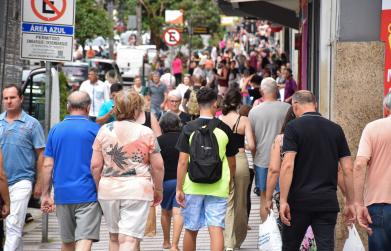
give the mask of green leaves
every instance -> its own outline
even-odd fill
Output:
[[[140,0],[143,4],[144,11],[147,15],[143,16],[147,23],[151,31],[154,43],[159,47],[161,42],[162,28],[164,24],[164,9],[180,9],[184,11],[185,21],[193,27],[199,26],[204,27],[208,27],[212,35],[215,34],[219,34],[222,29],[220,25],[220,10],[215,1],[207,0],[169,0],[171,1],[163,0]],[[192,35],[192,46],[198,48],[202,48],[203,46],[201,39],[199,35]],[[189,43],[189,37],[184,33],[183,40],[183,44]]]
[[[84,45],[86,40],[92,38],[99,36],[106,37],[111,37],[113,34],[113,21],[108,19],[108,15],[106,11],[102,6],[97,4],[95,0],[77,0],[76,5],[76,24],[75,37],[79,40],[80,44]]]

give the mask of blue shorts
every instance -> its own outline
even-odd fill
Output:
[[[185,208],[182,209],[182,214],[184,218],[184,228],[191,231],[197,231],[206,226],[210,227],[211,226],[224,228],[225,218],[227,206],[227,198],[223,198],[214,196],[204,195],[191,195],[185,194]]]
[[[266,185],[268,172],[268,168],[266,167],[264,167],[254,166],[255,174],[255,184],[258,189],[262,192],[266,192]],[[279,191],[279,182],[277,182],[276,189],[275,189],[278,193]]]
[[[168,211],[172,210],[173,207],[177,207],[178,209],[180,207],[176,200],[176,183],[177,183],[176,179],[170,179],[172,180],[167,180],[163,182],[163,199],[161,203],[161,208]]]

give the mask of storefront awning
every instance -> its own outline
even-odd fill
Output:
[[[218,0],[218,4],[224,15],[230,16],[253,17],[271,21],[291,28],[298,29],[299,27],[299,14],[300,5],[299,0],[267,0],[263,1],[255,0]]]

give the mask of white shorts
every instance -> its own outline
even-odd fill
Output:
[[[140,239],[144,238],[144,233],[149,212],[151,204],[151,201],[133,200],[100,200],[99,201],[110,233],[117,233],[122,234]]]

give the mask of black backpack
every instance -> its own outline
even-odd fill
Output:
[[[214,118],[208,122],[208,124],[197,128],[192,134],[190,145],[190,160],[188,170],[190,180],[196,183],[200,183],[211,184],[216,182],[221,179],[222,173],[222,162],[219,155],[219,148],[216,136],[214,135],[213,130],[222,122],[218,119]]]

